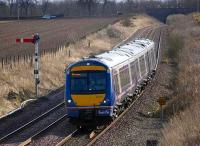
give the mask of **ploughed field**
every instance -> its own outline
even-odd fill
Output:
[[[31,44],[24,44],[16,43],[15,40],[18,36],[19,38],[26,37],[31,37],[35,33],[39,33],[39,34],[41,38],[40,45],[41,53],[54,51],[59,47],[65,45],[66,45],[71,42],[74,42],[82,38],[88,34],[97,31],[102,28],[109,24],[113,23],[119,19],[117,18],[76,18],[74,19],[64,19],[42,20],[34,20],[16,21],[4,22],[0,23],[0,58],[2,58],[6,56],[10,57],[11,56],[15,56],[27,54],[30,54],[34,52],[34,46]]]

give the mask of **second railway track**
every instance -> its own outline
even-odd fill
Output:
[[[51,109],[40,115],[34,119],[21,126],[15,130],[7,134],[0,138],[0,143],[4,144],[13,143],[18,144],[22,142],[30,137],[36,133],[40,131],[46,127],[47,127],[51,124],[55,122],[58,118],[63,116],[65,112],[65,104],[66,103],[62,102],[60,103]],[[21,121],[17,121],[15,122],[19,122]],[[52,118],[49,118],[50,117]]]

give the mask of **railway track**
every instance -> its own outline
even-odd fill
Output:
[[[65,115],[63,116],[55,121],[55,122],[52,123],[43,129],[32,136],[23,142],[18,145],[20,146],[25,146],[31,144],[33,140],[34,141],[36,139],[45,132],[54,126],[58,124],[67,118],[67,115]]]
[[[113,126],[118,121],[127,113],[130,109],[131,108],[136,104],[139,99],[143,94],[144,90],[139,94],[141,95],[137,95],[134,100],[128,108],[122,113],[109,125],[98,132],[97,133],[93,131],[90,132],[86,132],[86,134],[81,134],[81,132],[77,129],[71,133],[65,138],[56,145],[56,146],[71,145],[79,145],[79,144],[83,145],[90,146],[94,145],[97,140]],[[162,29],[163,28],[161,28],[157,27],[159,28],[149,29],[146,30],[147,32],[145,36],[141,36],[146,32],[139,33],[139,37],[142,37],[149,38],[157,42],[157,50],[158,57],[159,55],[161,45]],[[93,134],[94,137],[91,141],[89,134]],[[76,142],[79,138],[79,141],[81,138],[81,142],[77,144]],[[157,64],[156,67],[157,69],[158,62],[157,60]],[[159,57],[158,58],[159,61]],[[153,86],[152,84],[151,86]]]
[[[127,110],[128,112],[129,110],[137,101],[142,95],[144,93],[144,89],[141,93],[132,103],[119,117],[120,118],[115,120],[117,121],[115,121],[107,127],[101,132],[93,139],[85,146],[90,146],[94,145],[97,140],[112,127],[126,112],[127,114]],[[157,29],[160,30],[156,32],[155,30],[153,37],[153,40],[158,42],[157,45],[158,43],[157,47],[158,57],[160,53],[159,53],[161,49],[160,49],[162,41],[162,30],[161,32],[160,28]],[[159,61],[158,63],[159,59],[159,56],[157,59],[157,63],[156,68],[157,68]],[[156,36],[159,36],[157,39],[156,40]],[[155,85],[154,84],[153,82],[151,86]],[[160,33],[157,35],[156,34],[156,33]]]
[[[59,89],[57,91],[53,92],[48,95],[48,98],[44,97],[39,98],[39,99],[25,105],[15,112],[10,113],[0,118],[0,139],[5,136],[26,124],[31,121],[35,119],[44,113],[48,111],[56,106],[62,102],[63,102],[64,91]],[[14,122],[17,121],[19,122]]]
[[[41,121],[46,119],[44,118],[46,118],[52,114],[53,114],[63,109],[64,109],[65,105],[65,102],[62,102],[60,103],[51,109],[42,114],[34,119],[30,121],[13,131],[0,138],[0,143],[13,142],[13,138],[17,139],[16,138],[18,134],[19,136],[24,131],[34,126],[35,125],[36,125]],[[39,128],[34,131],[37,131],[37,133],[40,133],[45,130],[43,129],[41,130],[40,126]],[[48,121],[51,123],[48,127],[52,124],[54,124],[60,120],[56,120],[56,122],[52,122],[52,120]],[[27,139],[26,135],[24,138],[19,138],[22,140]],[[61,115],[61,119],[63,117],[66,117],[66,115]],[[19,139],[18,142],[20,142]]]
[[[101,132],[97,133],[94,131],[87,131],[86,134],[81,131],[78,130],[80,129],[77,129],[70,134],[57,144],[55,145],[58,146],[71,145],[70,142],[71,141],[76,141],[78,139],[82,139],[85,141],[81,143],[83,145],[90,146],[94,144],[98,139],[99,138],[106,132],[118,121],[122,118],[137,101],[141,96],[143,93],[142,91],[141,94],[136,97],[135,99],[127,109],[122,113],[109,125],[103,129],[102,128]],[[91,140],[90,135],[96,136]]]

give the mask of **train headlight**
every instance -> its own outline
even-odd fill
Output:
[[[104,101],[103,99],[103,104],[106,105],[110,103],[109,99],[105,99]]]
[[[69,103],[71,103],[73,101],[69,99],[69,100],[66,101]]]

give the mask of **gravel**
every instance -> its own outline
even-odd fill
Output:
[[[37,139],[36,139],[29,145],[34,146],[42,146],[40,145],[47,146],[53,146],[60,142],[63,139],[68,135],[72,133],[72,132],[76,130],[76,126],[73,125],[69,123],[68,119],[66,119],[60,123],[42,135]]]

